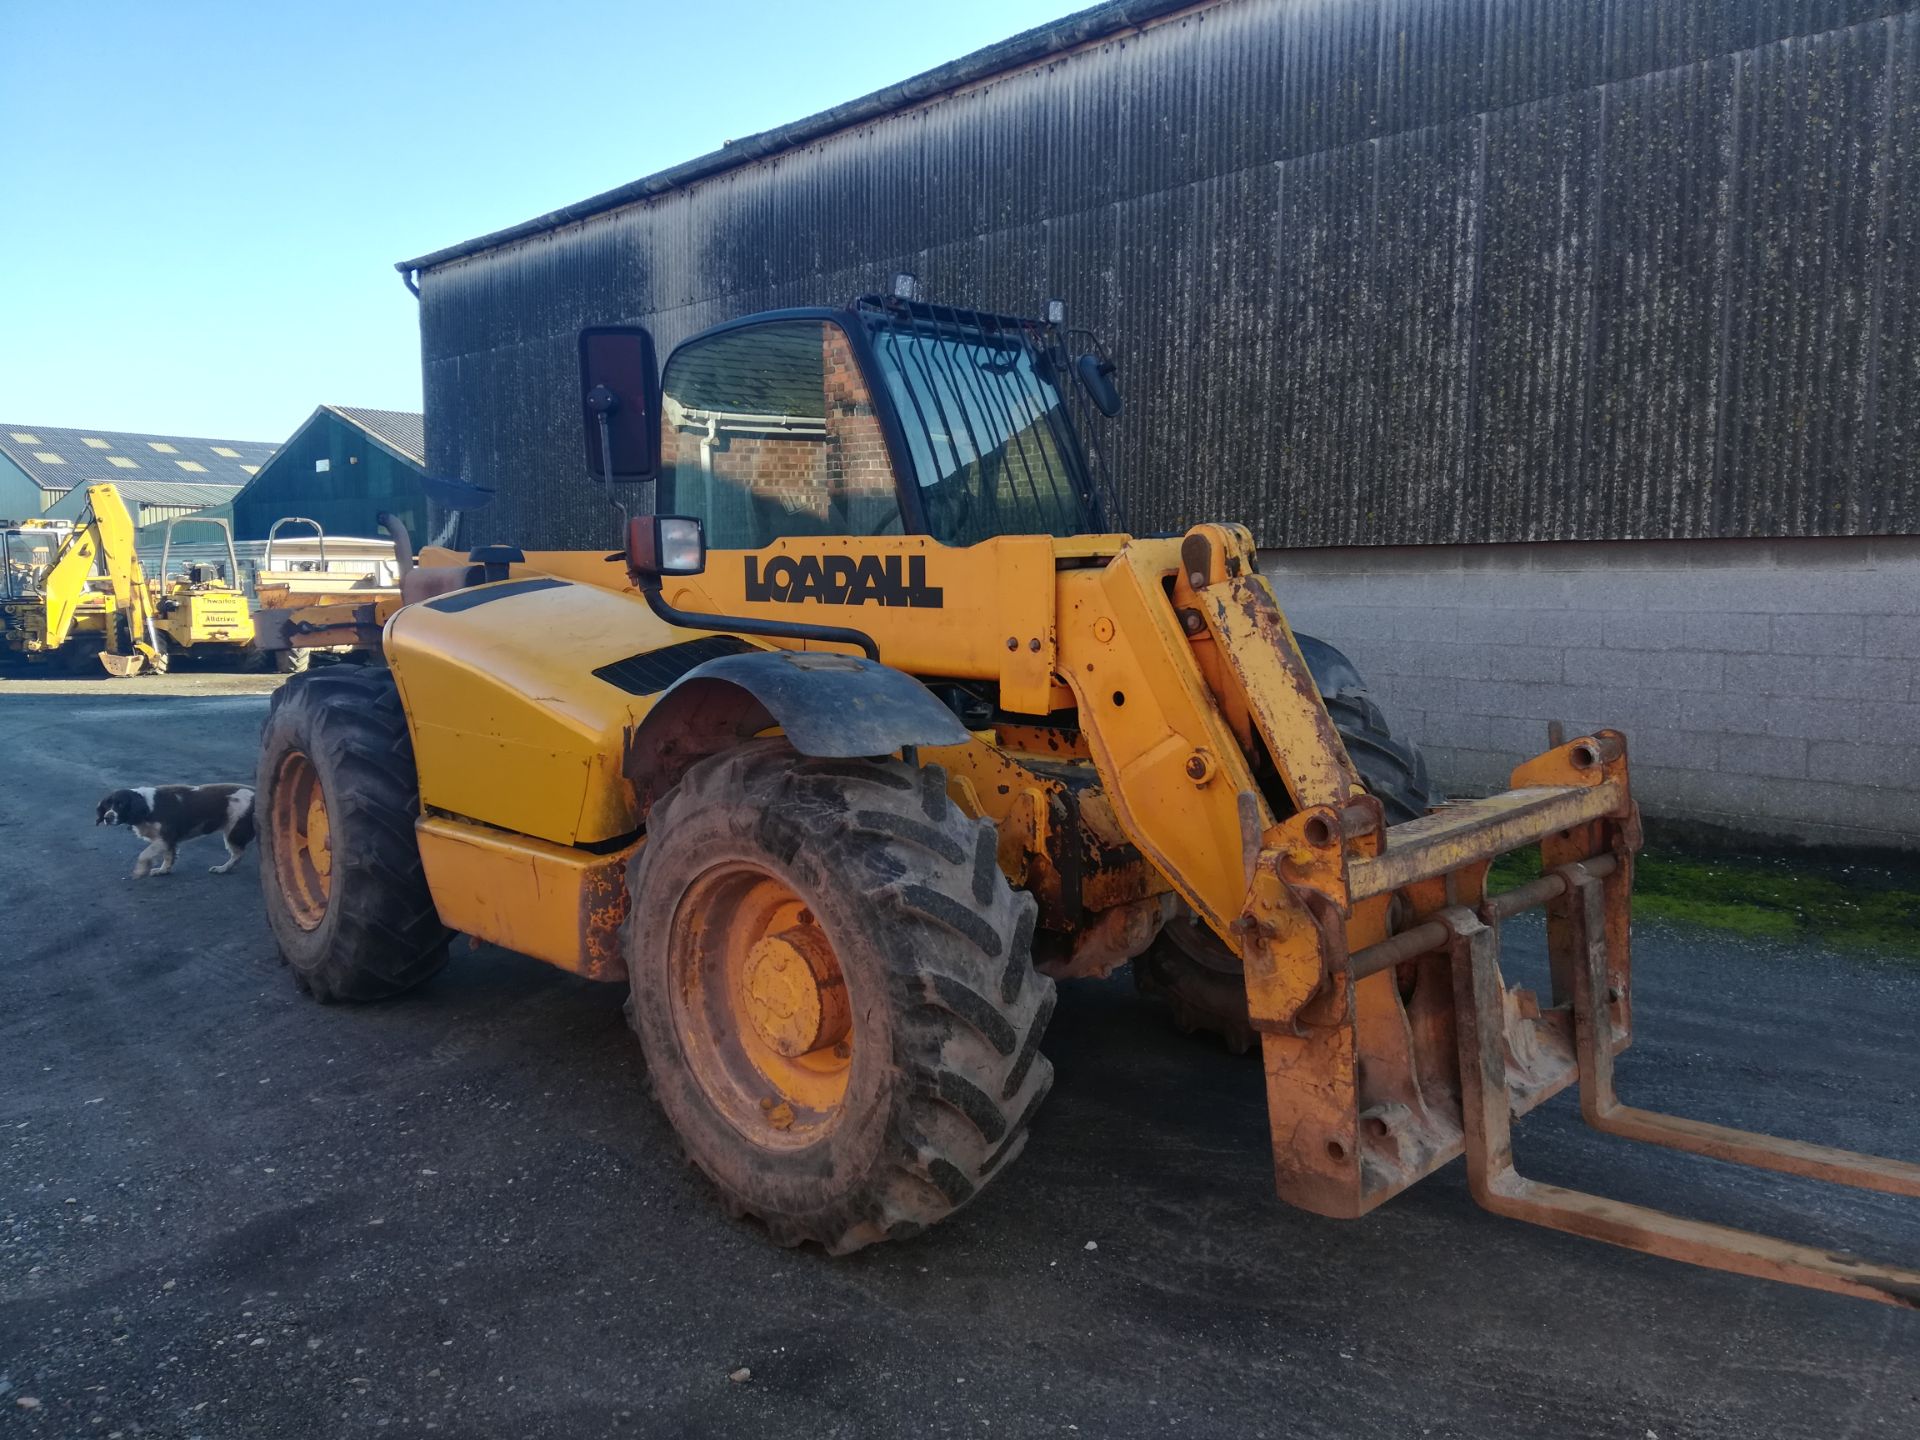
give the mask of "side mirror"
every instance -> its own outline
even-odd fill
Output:
[[[1113,378],[1117,368],[1098,354],[1090,352],[1079,356],[1075,363],[1076,377],[1094,405],[1105,417],[1113,418],[1121,412],[1123,402]]]
[[[657,415],[658,375],[653,341],[646,328],[605,326],[582,329],[579,339],[581,387],[587,470],[595,478],[615,482],[638,482],[654,480],[657,470]]]
[[[696,517],[648,515],[631,517],[628,523],[626,557],[629,574],[642,585],[670,575],[696,575],[704,571],[705,547],[702,522]]]

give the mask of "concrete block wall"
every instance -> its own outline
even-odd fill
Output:
[[[1626,731],[1642,813],[1798,841],[1920,849],[1920,537],[1815,540],[1556,543],[1453,547],[1363,548],[1263,552],[1262,565],[1294,627],[1338,645],[1355,660],[1393,724],[1421,742],[1440,783],[1456,794],[1482,793],[1502,787],[1514,762],[1544,747],[1547,722],[1558,718],[1572,734],[1605,725]]]

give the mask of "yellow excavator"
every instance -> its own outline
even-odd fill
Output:
[[[255,661],[253,615],[238,585],[238,562],[228,522],[214,517],[182,516],[168,521],[158,577],[149,579],[138,557],[134,522],[116,486],[103,482],[88,485],[87,507],[73,524],[32,520],[0,528],[6,555],[6,587],[0,602],[0,630],[7,658],[25,663],[64,662],[69,668],[83,668],[94,656],[112,677],[167,673],[175,656],[216,657],[243,663]],[[226,574],[215,564],[190,561],[172,565],[175,527],[191,524],[215,526],[225,540]]]
[[[80,654],[82,642],[73,641],[48,647],[49,621],[48,575],[75,530],[70,521],[35,518],[18,521],[0,521],[0,663],[12,669],[32,662],[49,660],[60,652],[70,659]],[[69,595],[71,612],[60,622],[68,636],[102,628],[108,609],[105,598],[91,589],[74,594],[67,586],[56,584],[56,588]]]
[[[1799,1176],[1920,1198],[1920,1166],[1658,1114],[1619,1101],[1613,1067],[1634,1031],[1629,901],[1641,835],[1624,736],[1600,729],[1519,760],[1505,792],[1436,806],[1341,657],[1296,638],[1242,525],[1200,522],[1173,536],[1132,535],[1098,464],[1097,419],[1121,408],[1112,367],[1051,303],[1045,321],[923,303],[906,284],[887,296],[734,320],[682,342],[659,372],[645,330],[596,327],[580,337],[587,467],[624,511],[623,482],[653,482],[617,553],[425,550],[397,595],[290,617],[304,644],[359,640],[363,662],[295,676],[272,698],[256,787],[266,917],[298,984],[320,1000],[376,1000],[421,983],[444,966],[459,932],[596,979],[623,982],[657,1102],[730,1213],[758,1219],[775,1241],[843,1251],[924,1231],[1007,1173],[1052,1080],[1042,1043],[1059,978],[1101,976],[1131,962],[1188,1024],[1259,1043],[1280,1197],[1320,1215],[1355,1219],[1462,1156],[1475,1199],[1496,1213],[1664,1257],[1919,1308],[1920,1274],[1536,1181],[1515,1168],[1512,1121],[1573,1086],[1588,1124],[1611,1134]],[[1500,937],[1513,916],[1542,907],[1551,965],[1548,993],[1506,983]],[[1540,877],[1504,891],[1489,884],[1491,862],[1516,849],[1538,854]]]
[[[126,677],[154,667],[164,652],[154,618],[152,596],[136,553],[134,524],[115,485],[99,483],[88,486],[88,506],[70,527],[30,520],[5,530],[7,573],[5,599],[0,604],[7,658],[17,663],[61,662],[79,669],[95,656],[110,675]]]

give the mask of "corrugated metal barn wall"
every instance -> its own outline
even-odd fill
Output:
[[[1920,14],[1888,0],[1226,0],[612,213],[427,270],[420,279],[430,469],[501,489],[470,538],[546,546],[606,543],[615,529],[579,461],[574,332],[585,323],[650,323],[664,347],[713,322],[768,306],[839,300],[915,269],[936,298],[1028,311],[1055,293],[1116,352],[1129,400],[1117,450],[1137,529],[1175,528],[1197,518],[1245,518],[1268,546],[1920,532]]]

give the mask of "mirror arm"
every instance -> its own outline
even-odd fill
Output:
[[[604,403],[596,402],[595,407],[597,415],[602,457],[602,481],[607,491],[607,498],[622,515],[622,535],[630,518],[627,508],[616,497],[612,469],[612,451],[609,416],[614,403],[610,395]]]
[[[880,659],[877,643],[865,632],[850,628],[679,611],[665,600],[657,577],[635,577],[636,585],[654,614],[668,624],[682,628],[857,646],[868,659],[878,663]]]

